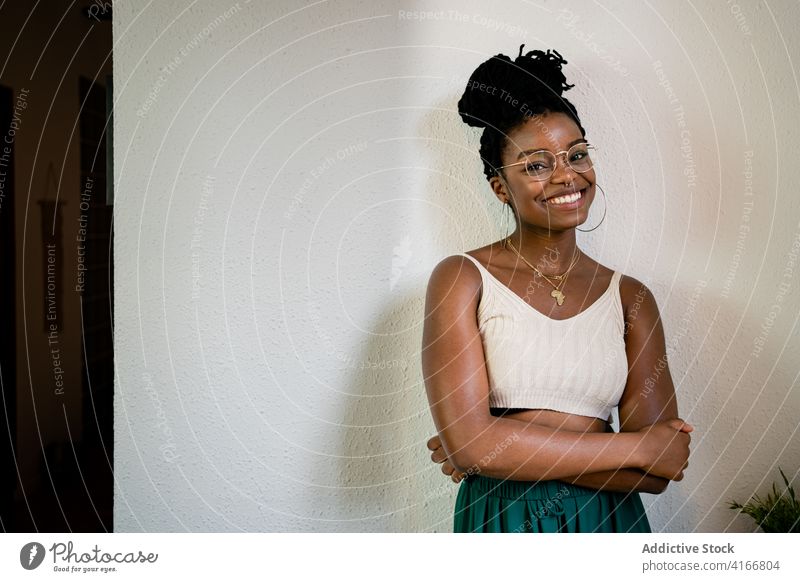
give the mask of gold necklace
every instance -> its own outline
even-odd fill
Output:
[[[525,259],[514,247],[509,237],[506,241],[508,247],[524,262],[538,274],[555,288],[551,291],[551,295],[556,301],[559,306],[563,305],[566,297],[561,289],[565,284],[570,272],[577,263],[580,256],[580,250],[576,247],[570,264],[566,271],[559,275],[552,275],[548,276],[543,274],[540,270]],[[557,285],[550,280],[550,276],[561,281]]]

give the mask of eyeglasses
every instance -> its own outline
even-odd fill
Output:
[[[527,154],[524,160],[496,168],[499,170],[513,166],[524,165],[525,172],[533,179],[537,181],[544,181],[549,179],[555,171],[558,155],[566,154],[565,162],[572,170],[578,173],[584,173],[594,167],[588,151],[597,149],[588,143],[582,142],[572,146],[568,151],[562,151],[555,153],[548,150],[539,150]]]

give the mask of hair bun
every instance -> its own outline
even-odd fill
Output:
[[[487,127],[502,128],[524,117],[526,110],[531,111],[531,105],[559,101],[563,92],[575,86],[566,83],[566,79],[561,69],[562,65],[567,63],[557,51],[548,49],[546,53],[540,50],[532,50],[523,55],[523,43],[517,58],[513,61],[507,56],[499,53],[479,65],[470,77],[465,90],[458,103],[458,111],[463,121],[473,127]]]

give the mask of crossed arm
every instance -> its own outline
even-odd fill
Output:
[[[649,290],[635,279],[625,277],[621,289],[625,311],[625,338],[629,372],[626,388],[619,404],[620,430],[618,437],[668,419],[677,419],[677,404],[667,364],[663,329],[655,300]],[[617,455],[619,449],[607,449],[610,441],[590,458],[577,452],[588,453],[589,449],[573,449],[591,441],[580,439],[581,433],[548,429],[550,433],[542,435],[547,448],[558,454],[572,456],[571,462],[563,462],[560,475],[545,470],[543,478],[556,478],[589,488],[617,491],[638,491],[661,493],[666,487],[670,478],[647,473],[635,462],[630,462],[630,448],[624,462]],[[464,313],[449,314],[457,331],[444,330],[429,313],[438,307],[447,308],[447,303],[431,287],[446,281],[452,295],[459,292],[468,294],[453,303],[473,309],[477,299],[471,305],[468,296],[470,288],[468,279],[456,287],[454,280],[440,274],[438,284],[432,275],[426,306],[426,327],[423,340],[423,367],[435,422],[448,426],[458,422],[446,420],[446,413],[435,410],[444,406],[438,396],[436,383],[429,379],[437,372],[437,358],[426,353],[439,336],[449,334],[463,345],[470,343],[462,340],[475,330],[467,329]],[[448,464],[454,474],[464,472],[459,468],[465,464],[457,462],[444,449],[453,449],[454,442],[447,443],[447,435],[439,429],[441,449],[433,452],[432,460],[445,463],[442,471],[447,473]],[[447,364],[457,361],[460,370],[471,370],[474,378],[479,368],[463,357],[463,350],[458,354],[447,354]],[[527,421],[505,418],[494,422],[506,424],[494,434],[516,433],[515,422],[521,429],[531,426]],[[498,477],[522,479],[512,462],[499,469],[492,468]],[[544,456],[543,446],[526,448],[541,441],[521,445],[525,452],[535,451],[535,455],[527,454],[524,463],[532,456]],[[462,407],[458,413],[459,421],[478,405],[473,396],[470,409]],[[676,430],[687,432],[692,430],[690,426],[677,424]],[[481,385],[477,391],[481,397],[486,387]],[[604,462],[595,462],[597,456],[605,457]],[[485,384],[485,378],[479,378],[478,384]],[[456,398],[451,391],[445,398]],[[457,330],[460,324],[462,329],[460,338]],[[470,384],[467,377],[460,384]],[[439,297],[437,305],[430,304]],[[569,472],[567,468],[574,468],[576,472]],[[481,425],[486,432],[485,423]]]
[[[579,475],[562,477],[560,480],[593,489],[600,490],[624,492],[636,491],[657,494],[663,492],[669,483],[668,479],[649,474],[637,468],[620,469],[594,472],[585,472]],[[442,463],[442,472],[446,475],[450,476],[455,483],[459,482],[465,477],[467,473],[457,471],[441,447],[441,442],[437,434],[428,441],[428,448],[432,451],[431,458],[434,462]],[[614,432],[609,423],[605,432]],[[520,422],[527,422],[517,419],[511,419]]]
[[[593,489],[602,490],[624,492],[636,491],[657,494],[663,492],[669,483],[668,479],[649,474],[637,468],[625,468],[615,470],[581,474],[564,478],[562,480],[571,483]],[[606,432],[613,432],[613,428],[608,423]],[[644,424],[652,424],[651,421]]]
[[[625,308],[625,329],[624,333],[629,371],[625,389],[619,405],[620,432],[635,431],[661,420],[679,417],[673,382],[668,369],[664,331],[656,301],[649,289],[643,284],[631,277],[625,277],[620,289]],[[635,468],[593,473],[586,473],[565,479],[569,482],[594,489],[628,492],[639,491],[658,494],[665,490],[670,481]],[[607,431],[613,431],[609,423]]]

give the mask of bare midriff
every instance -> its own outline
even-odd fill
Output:
[[[544,409],[514,409],[490,408],[491,413],[496,416],[524,421],[561,430],[581,432],[604,432],[609,429],[607,421],[597,418]]]

